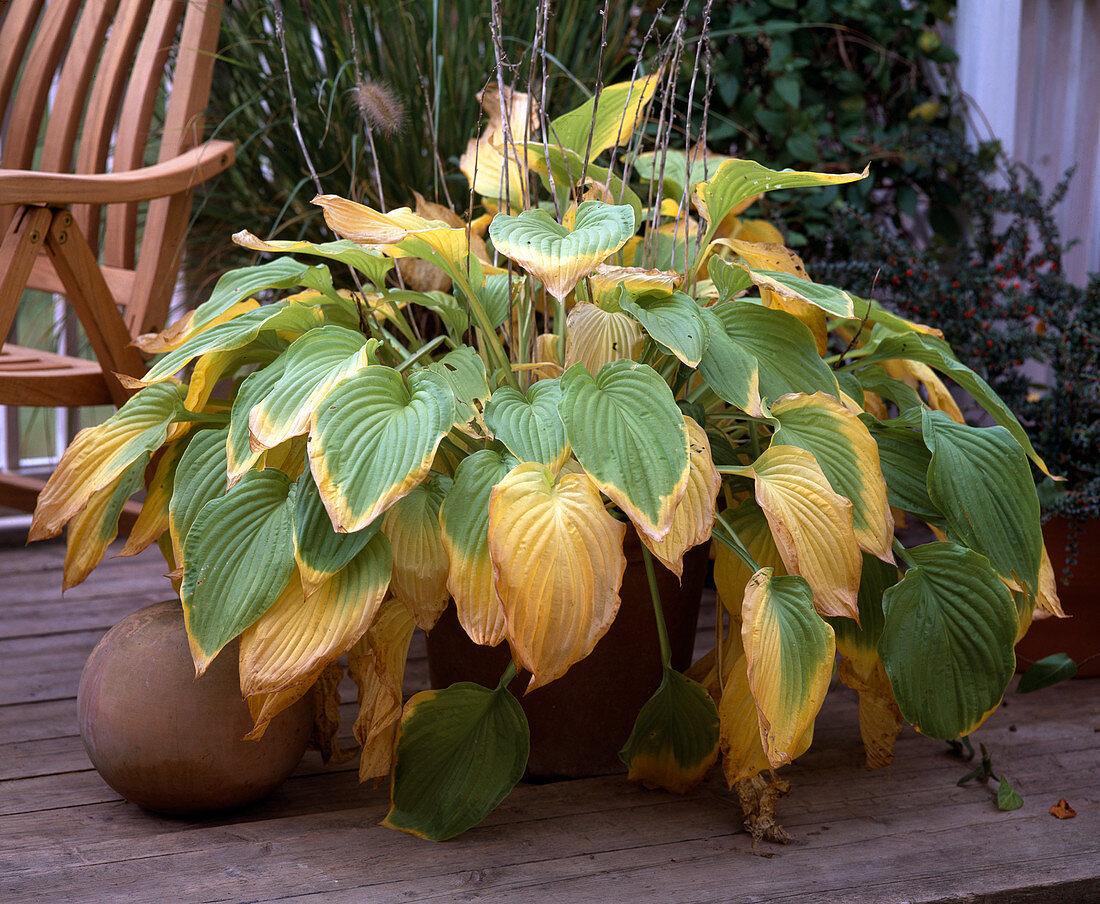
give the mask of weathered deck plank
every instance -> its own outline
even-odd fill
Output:
[[[635,788],[618,776],[538,786],[520,785],[481,826],[446,844],[432,845],[378,826],[387,806],[385,790],[358,785],[353,764],[327,771],[312,753],[270,800],[240,814],[200,822],[159,818],[121,801],[88,766],[75,726],[75,691],[83,661],[106,627],[128,611],[166,596],[161,563],[152,550],[134,560],[110,560],[82,587],[60,595],[60,546],[0,551],[0,902],[304,902],[327,904],[422,901],[675,902],[781,901],[795,904],[958,901],[1011,904],[1100,900],[1100,682],[1077,682],[1026,697],[1013,695],[977,734],[1026,800],[1021,811],[997,812],[990,788],[954,785],[968,767],[939,744],[906,731],[893,767],[872,774],[863,770],[853,694],[833,693],[818,721],[814,749],[787,771],[795,789],[778,811],[796,841],[787,847],[760,846],[755,857],[736,802],[715,772],[698,792],[682,797]],[[1079,811],[1075,820],[1058,821],[1046,811],[1061,796]],[[414,682],[426,677],[418,657]]]

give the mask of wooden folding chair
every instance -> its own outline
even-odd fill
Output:
[[[221,13],[221,0],[11,0],[0,4],[0,283],[0,342],[9,336],[25,288],[66,295],[87,336],[96,361],[6,344],[0,348],[0,405],[75,407],[123,402],[129,395],[114,374],[142,375],[146,363],[131,342],[137,334],[163,328],[180,266],[194,187],[230,166],[235,156],[231,142],[202,140],[202,114],[208,102]],[[0,472],[0,506],[32,511],[41,482],[16,474]]]

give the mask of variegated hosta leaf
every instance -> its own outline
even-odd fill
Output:
[[[671,528],[674,512],[686,489],[689,474],[687,433],[682,416],[667,384],[651,367],[621,360],[605,366],[595,378],[580,365],[573,366],[561,379],[562,395],[559,410],[570,443],[578,460],[600,489],[628,515],[640,532],[655,540],[663,540]]]
[[[624,359],[636,359],[641,352],[644,335],[637,321],[623,313],[606,311],[594,304],[585,303],[574,306],[567,318],[566,348],[564,365],[566,369],[577,363],[582,364],[594,375],[607,363]]]
[[[294,502],[294,549],[303,591],[306,598],[345,567],[372,539],[380,526],[380,518],[355,533],[341,533],[334,530],[311,472],[307,468],[297,480]]]
[[[736,508],[723,512],[724,525],[735,532],[760,567],[770,567],[776,575],[786,574],[783,560],[772,536],[771,529],[762,510],[752,498],[743,500]],[[719,600],[739,625],[741,621],[741,610],[746,587],[755,573],[732,551],[723,543],[715,543],[714,577]]]
[[[619,755],[629,769],[628,779],[642,784],[649,789],[659,787],[674,793],[687,793],[701,782],[717,758],[719,738],[719,717],[714,703],[703,686],[666,666],[661,685],[640,711],[628,740]]]
[[[818,391],[837,396],[839,389],[836,378],[829,366],[818,356],[813,335],[798,319],[782,311],[774,310],[750,302],[733,301],[710,308],[722,325],[716,328],[711,322],[711,348],[715,342],[715,334],[724,330],[730,341],[755,359],[758,368],[760,396],[773,401],[784,395],[794,392],[811,394]],[[704,376],[710,383],[710,378],[705,371]]]
[[[430,840],[443,841],[477,824],[497,806],[522,776],[528,758],[530,742],[527,720],[519,703],[503,684],[493,690],[468,682],[462,682],[441,690],[423,691],[413,696],[406,705],[395,740],[393,779],[391,785],[391,809],[381,824]]]
[[[542,283],[550,294],[562,302],[579,280],[593,271],[597,265],[620,248],[634,233],[634,212],[628,205],[616,206],[597,201],[586,201],[579,206],[572,229],[559,224],[543,209],[529,209],[514,217],[506,214],[499,214],[490,225],[489,233],[497,250],[517,263]]]
[[[633,267],[623,267],[605,264],[600,264],[588,277],[593,302],[608,310],[617,310],[619,302],[620,287],[624,288],[631,297],[647,294],[658,296],[670,294],[679,288],[683,281],[683,275],[675,272]]]
[[[341,569],[307,597],[299,579],[293,574],[277,601],[240,635],[240,670],[241,690],[246,697],[285,690],[299,684],[316,680],[327,665],[346,653],[364,634],[376,615],[389,582],[391,563],[390,545],[385,536],[376,533],[369,543]]]
[[[361,333],[339,326],[327,325],[309,331],[294,341],[282,356],[284,363],[281,375],[263,399],[251,409],[248,419],[251,451],[258,451],[273,448],[291,437],[305,433],[320,401],[338,382],[369,365],[378,340],[368,342]]]
[[[708,342],[699,364],[699,372],[709,387],[723,400],[751,415],[762,416],[759,370],[759,364],[754,354],[729,335],[720,312],[724,306],[717,308],[700,308],[708,336]]]
[[[181,457],[173,478],[172,497],[169,505],[168,527],[175,559],[179,564],[184,562],[184,546],[187,535],[198,514],[208,502],[223,495],[227,489],[225,471],[227,430],[206,429],[194,432]]]
[[[936,507],[945,514],[948,535],[987,557],[992,566],[1003,578],[1019,582],[1032,599],[1038,591],[1043,544],[1039,518],[1040,510],[1034,482],[1023,450],[1004,427],[974,427],[956,423],[942,412],[922,412],[924,441],[932,453],[927,479],[929,496]]]
[[[689,453],[689,478],[684,495],[675,509],[671,528],[663,540],[655,541],[643,533],[639,536],[653,554],[671,571],[681,578],[683,569],[683,555],[690,549],[709,540],[715,519],[715,503],[721,484],[721,478],[711,458],[710,444],[705,431],[691,417],[683,416],[688,435]]]
[[[304,241],[263,241],[246,229],[233,235],[232,239],[235,244],[257,251],[282,254],[293,253],[309,254],[336,261],[350,266],[365,276],[380,290],[384,287],[387,273],[393,268],[393,261],[374,251],[368,250],[353,242],[346,240],[317,244]]]
[[[646,107],[652,99],[662,74],[658,71],[644,77],[607,86],[600,92],[597,105],[595,100],[590,100],[579,107],[554,119],[551,125],[552,142],[594,160],[605,150],[628,142],[644,116]]]
[[[698,365],[709,344],[710,332],[698,303],[691,297],[679,291],[662,296],[646,293],[631,297],[623,290],[619,303],[622,309],[637,319],[653,339],[690,367]]]
[[[563,475],[557,483],[548,467],[537,463],[521,463],[495,485],[490,497],[488,537],[497,591],[506,614],[508,639],[518,665],[533,673],[528,691],[544,685],[565,673],[572,664],[588,655],[613,621],[619,606],[619,591],[626,562],[621,546],[627,527],[606,513],[595,485],[586,475]]]
[[[747,587],[743,607],[742,640],[746,654],[748,683],[757,705],[760,733],[766,757],[773,768],[792,761],[805,733],[811,726],[822,704],[831,679],[835,649],[833,629],[815,612],[810,586],[799,576],[776,576],[766,567],[755,575]]]
[[[951,542],[936,542],[907,550],[914,564],[899,583],[887,590],[883,599],[885,623],[878,647],[901,713],[920,733],[947,741],[974,732],[999,705],[1015,667],[1014,642],[1017,631],[1017,612],[1011,596],[984,556]]]
[[[832,396],[820,392],[811,396],[796,394],[783,397],[771,406],[770,413],[780,424],[772,442],[802,448],[812,453],[833,490],[852,502],[855,536],[860,547],[886,562],[893,562],[892,546],[894,523],[887,499],[887,489],[880,465],[878,447],[864,423]]]
[[[488,539],[489,501],[492,489],[516,463],[511,458],[493,450],[478,450],[463,460],[456,469],[453,486],[442,503],[439,514],[442,541],[449,563],[447,589],[454,600],[460,624],[475,644],[494,646],[505,637],[504,611],[496,590]]]
[[[536,381],[523,393],[516,389],[505,386],[494,392],[485,409],[485,422],[490,431],[520,461],[535,461],[546,465],[557,473],[571,453],[564,425],[558,411],[561,394],[560,380],[556,378]]]
[[[484,363],[475,350],[466,345],[448,353],[439,360],[428,364],[426,368],[439,374],[446,379],[454,394],[456,410],[454,425],[471,437],[480,438],[483,434],[481,427],[483,408],[490,395]]]
[[[738,783],[772,767],[762,745],[760,723],[756,703],[749,686],[747,670],[747,656],[741,655],[730,668],[719,703],[720,739],[724,775],[730,788]],[[811,745],[813,737],[813,722],[811,722],[791,752],[792,760],[802,755]]]
[[[393,572],[390,592],[408,607],[419,627],[430,631],[450,601],[447,585],[449,558],[441,538],[440,507],[451,486],[451,479],[440,475],[432,475],[429,479],[415,487],[391,507],[383,517],[382,530],[389,538],[393,548]]]
[[[168,443],[154,460],[153,474],[146,482],[146,492],[139,515],[119,556],[126,557],[138,554],[159,538],[169,528],[169,509],[175,472],[186,446],[185,438]]]
[[[791,171],[773,171],[751,160],[729,159],[721,163],[714,174],[708,181],[697,184],[692,193],[693,202],[702,217],[711,224],[719,223],[740,204],[756,195],[777,189],[846,183],[857,181],[867,176],[867,169],[863,173],[831,174]]]
[[[358,687],[359,710],[354,725],[354,735],[362,748],[358,780],[380,779],[388,775],[392,767],[393,742],[402,707],[402,685],[409,648],[416,624],[407,608],[394,598],[388,597],[383,602],[370,628],[348,653],[348,672]]]
[[[857,596],[861,571],[861,558],[853,527],[852,504],[832,490],[824,474],[811,453],[801,448],[773,444],[743,473],[756,479],[756,499],[767,518],[774,540],[788,572],[804,577],[813,589],[814,605],[822,615],[857,617]]]
[[[430,470],[436,448],[454,424],[455,400],[447,379],[426,369],[409,374],[407,387],[399,371],[373,364],[341,382],[324,398],[312,421],[308,453],[310,466],[334,527],[343,533],[361,530],[424,479]]]
[[[201,674],[223,647],[273,605],[295,571],[292,540],[291,480],[279,470],[267,469],[249,473],[227,494],[206,504],[196,517],[184,542],[184,567],[181,594],[189,642],[197,674]]]
[[[63,591],[81,583],[101,560],[107,548],[117,536],[119,518],[126,501],[141,488],[145,470],[150,458],[150,453],[144,453],[109,485],[93,493],[84,509],[73,518],[66,533],[66,553],[63,571]]]
[[[156,361],[140,383],[147,386],[167,380],[196,358],[214,352],[224,352],[244,348],[263,334],[277,332],[284,336],[299,335],[322,324],[324,317],[319,305],[284,301],[249,310],[228,321],[202,331]]]
[[[39,495],[27,542],[56,536],[67,521],[83,509],[93,493],[111,484],[138,459],[160,447],[165,442],[171,422],[181,411],[186,388],[175,382],[139,391],[103,424],[81,430],[66,450],[54,472]]]
[[[286,363],[286,356],[282,355],[266,366],[255,371],[244,378],[234,398],[230,413],[230,424],[227,442],[227,474],[229,485],[235,484],[243,474],[256,464],[262,453],[261,449],[252,450],[249,421],[251,410],[267,396],[283,374]]]

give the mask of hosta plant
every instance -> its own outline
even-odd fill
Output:
[[[814,282],[768,226],[739,216],[764,191],[850,182],[863,176],[773,171],[751,161],[639,150],[634,139],[657,85],[657,76],[604,88],[599,102],[552,120],[553,140],[541,144],[527,97],[511,92],[461,162],[487,214],[469,223],[430,202],[384,213],[332,195],[317,197],[336,242],[265,242],[244,231],[235,241],[275,259],[224,274],[208,300],[165,332],[141,340],[158,358],[114,417],[78,435],[39,500],[32,537],[54,536],[69,522],[65,585],[83,580],[115,536],[121,502],[145,485],[145,501],[123,555],[158,541],[178,587],[198,673],[238,636],[241,680],[259,735],[273,716],[315,686],[333,688],[342,656],[359,686],[360,777],[391,780],[388,825],[436,840],[467,830],[498,804],[523,773],[529,743],[524,713],[507,688],[517,669],[529,673],[529,690],[551,683],[590,653],[617,615],[626,531],[636,531],[650,555],[678,573],[685,551],[714,537],[720,609],[716,647],[684,676],[665,663],[665,677],[621,753],[633,780],[682,791],[698,783],[720,754],[725,777],[750,801],[775,769],[805,753],[839,653],[841,680],[857,690],[869,766],[887,764],[903,719],[935,739],[969,734],[997,707],[1014,667],[1013,647],[1037,605],[1057,613],[1029,461],[1044,469],[1013,415],[934,330],[839,289]],[[414,627],[430,630],[452,598],[466,634],[479,645],[509,644],[513,661],[495,689],[466,683],[401,699],[402,677]],[[893,535],[900,517],[925,521],[940,539],[906,550]],[[944,379],[969,392],[997,426],[966,425]],[[337,289],[333,271],[351,271],[353,289]]]

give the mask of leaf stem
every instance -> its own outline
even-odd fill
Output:
[[[916,567],[914,560],[909,556],[905,547],[904,547],[896,537],[893,540],[892,547],[897,556],[909,567]]]
[[[498,684],[497,689],[499,691],[507,687],[515,677],[517,673],[516,666],[514,660],[510,660],[504,671]]]
[[[659,594],[655,571],[650,551],[643,542],[642,547],[643,559],[647,574],[656,621],[662,663],[666,669],[671,668],[671,649]]]

